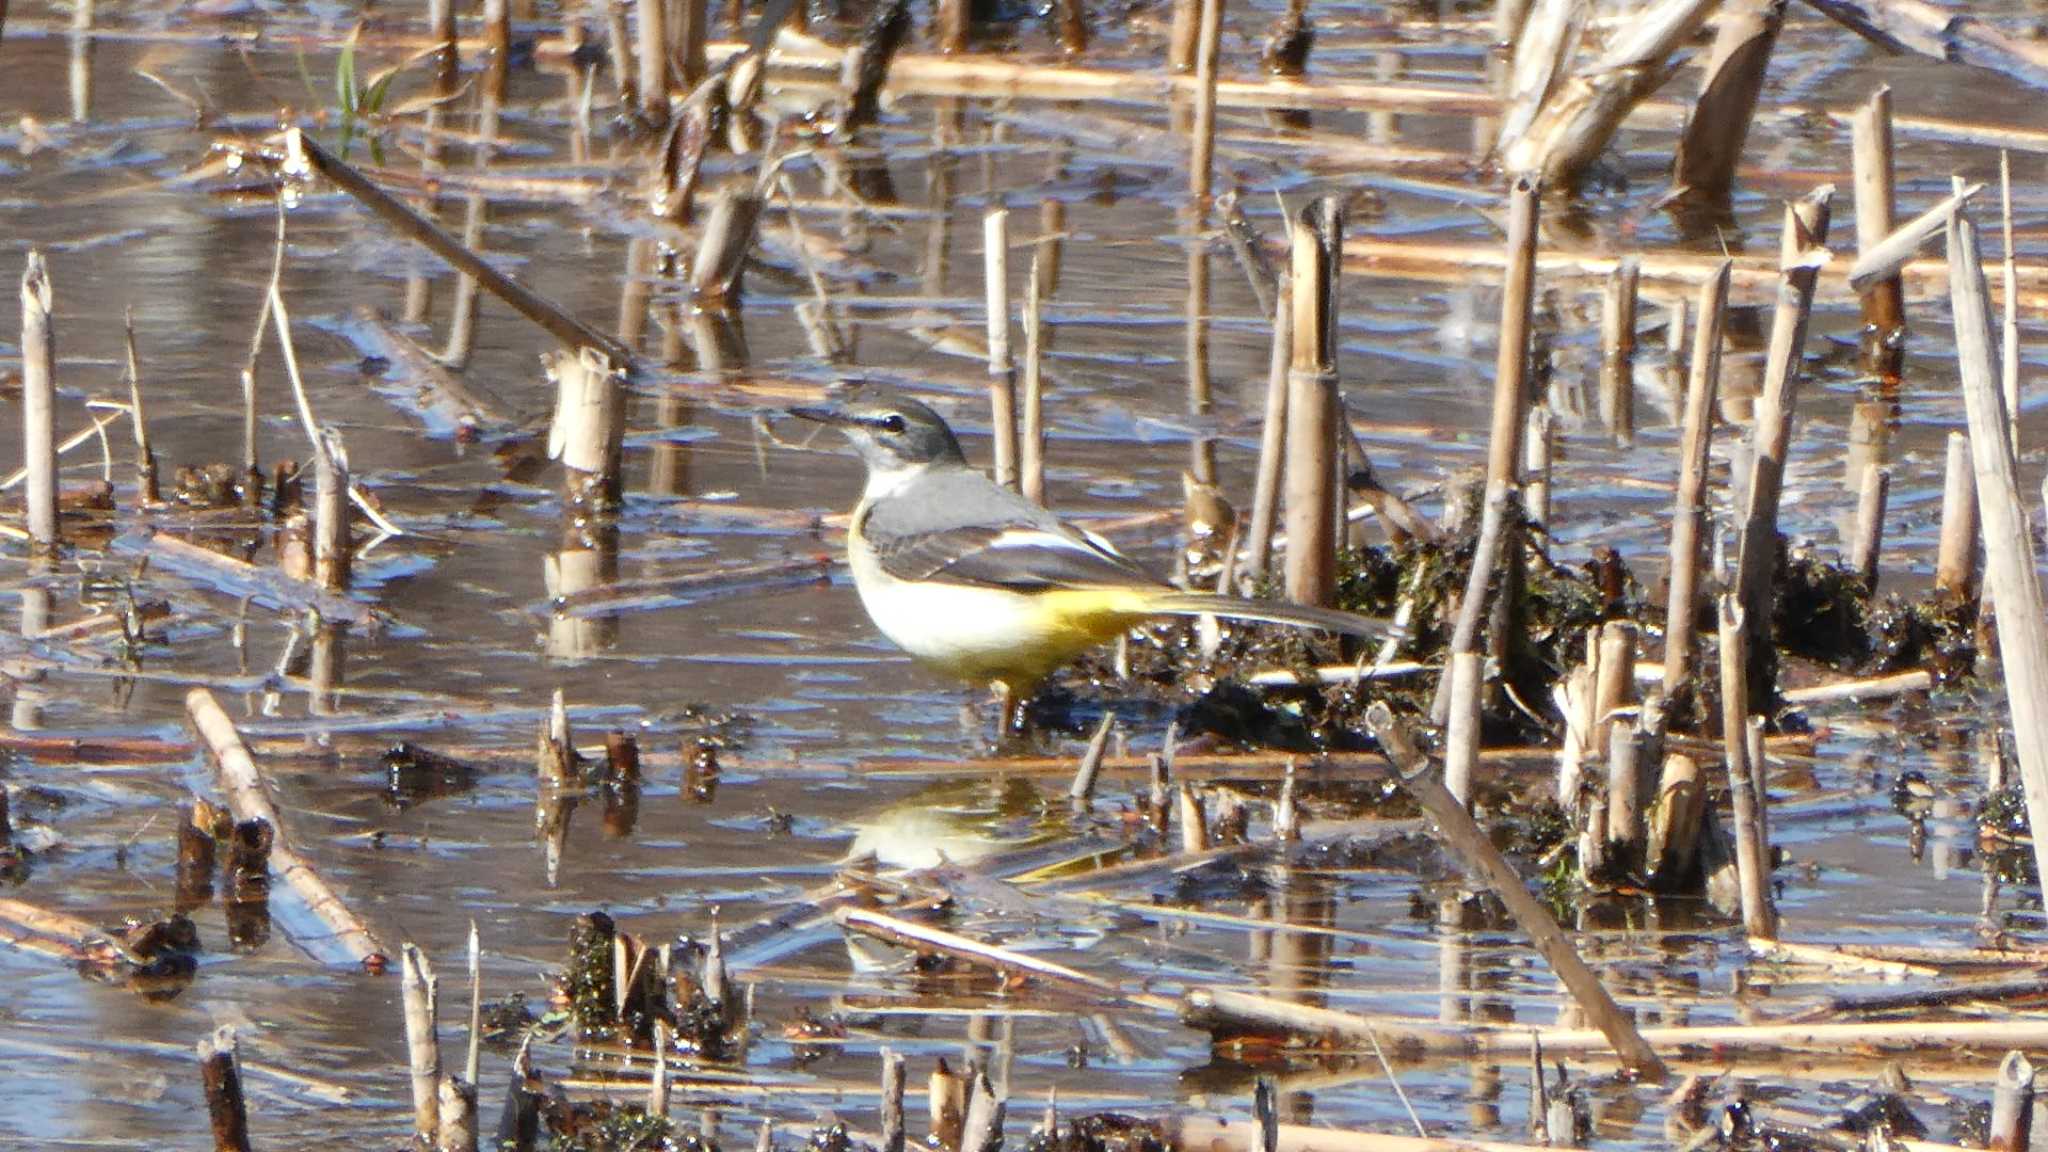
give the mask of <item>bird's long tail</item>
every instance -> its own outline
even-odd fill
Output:
[[[1145,602],[1146,611],[1154,614],[1184,616],[1212,615],[1234,619],[1278,624],[1369,638],[1383,637],[1390,629],[1386,620],[1340,610],[1305,606],[1275,601],[1256,600],[1210,593],[1170,591],[1147,595]]]

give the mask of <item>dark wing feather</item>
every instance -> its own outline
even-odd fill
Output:
[[[884,571],[900,580],[921,581],[930,580],[1004,588],[1019,591],[1042,591],[1061,587],[1114,586],[1160,587],[1161,582],[1129,560],[1070,530],[1051,531],[1035,525],[1016,525],[1004,527],[962,526],[887,537],[870,530],[868,538]]]
[[[1078,586],[1158,587],[1163,583],[1098,539],[1072,529],[1042,507],[970,470],[962,469],[931,473],[917,481],[911,497],[886,500],[872,508],[857,529],[874,549],[883,571],[903,581],[933,580],[1032,591]]]

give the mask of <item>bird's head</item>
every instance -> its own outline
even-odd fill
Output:
[[[848,437],[873,474],[887,474],[934,464],[965,463],[965,457],[952,431],[938,414],[922,402],[892,393],[868,390],[858,396],[823,406],[791,408],[789,414],[837,427]]]

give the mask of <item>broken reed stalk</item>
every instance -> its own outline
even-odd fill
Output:
[[[753,189],[734,184],[728,184],[720,188],[705,223],[704,231],[690,269],[689,284],[699,303],[716,308],[729,306],[729,301],[738,295],[741,276],[763,204],[763,197]]]
[[[1632,442],[1634,434],[1634,394],[1633,357],[1635,352],[1640,262],[1628,256],[1620,261],[1606,283],[1602,303],[1602,357],[1599,394],[1601,416],[1611,435],[1624,445]]]
[[[1337,481],[1339,403],[1336,364],[1336,291],[1342,222],[1336,199],[1325,196],[1303,207],[1292,228],[1291,299],[1293,310],[1284,439],[1286,454],[1283,483],[1286,538],[1285,592],[1289,600],[1310,606],[1330,605],[1336,591],[1339,499]]]
[[[1706,528],[1706,490],[1725,312],[1732,264],[1724,260],[1719,269],[1700,286],[1695,314],[1695,328],[1682,417],[1681,451],[1668,564],[1665,633],[1664,691],[1668,699],[1678,699],[1691,675],[1698,608],[1699,569],[1703,562],[1702,543]]]
[[[1043,385],[1044,329],[1042,311],[1043,281],[1039,254],[1034,254],[1026,284],[1022,319],[1025,341],[1021,430],[1019,446],[1019,489],[1027,498],[1041,505],[1045,503],[1044,459],[1046,443],[1043,412]]]
[[[1170,73],[1188,73],[1195,68],[1199,47],[1202,12],[1205,0],[1173,0],[1169,33],[1167,66]]]
[[[940,52],[949,55],[964,52],[968,46],[971,16],[969,0],[936,0],[934,23]]]
[[[674,59],[683,91],[692,91],[708,75],[707,47],[710,18],[708,0],[682,0],[675,8],[676,19],[672,34]]]
[[[1960,374],[1969,425],[1979,515],[1986,552],[1986,592],[1994,604],[1998,646],[2029,818],[2048,828],[2048,619],[2044,619],[2031,535],[2017,482],[2008,422],[2013,416],[2005,410],[1975,226],[1960,209],[1949,221],[1947,235],[1953,317]],[[2037,864],[2048,870],[2048,835],[2032,839]]]
[[[1267,574],[1275,526],[1279,513],[1287,422],[1293,310],[1290,294],[1284,289],[1275,293],[1274,331],[1269,360],[1269,370],[1248,535],[1248,546],[1244,563],[1244,571],[1255,581]]]
[[[1506,522],[1522,454],[1521,440],[1527,404],[1527,363],[1533,304],[1540,188],[1533,176],[1517,176],[1510,189],[1507,237],[1507,269],[1504,282],[1489,439],[1484,501],[1478,544],[1459,605],[1449,649],[1452,654],[1476,651],[1480,627],[1486,612],[1488,590],[1504,555],[1515,562],[1506,538],[1511,535]],[[1432,723],[1445,722],[1449,703],[1448,692],[1439,689],[1431,710]]]
[[[1520,106],[1511,111],[1511,125],[1526,122],[1526,130],[1504,135],[1500,150],[1507,171],[1536,175],[1549,185],[1571,187],[1592,167],[1635,106],[1662,84],[1671,69],[1667,58],[1692,36],[1717,4],[1710,0],[1653,0],[1638,6],[1626,26],[1608,38],[1599,57],[1573,68],[1564,68],[1577,41],[1587,6],[1571,4],[1564,40],[1547,76],[1533,69],[1525,73],[1522,45],[1517,44],[1517,80],[1543,81],[1543,90],[1517,88]],[[1529,99],[1541,95],[1534,116],[1524,114]],[[1538,13],[1561,7],[1545,3]]]
[[[197,1052],[201,1065],[202,1080],[215,1152],[251,1152],[246,1104],[244,1098],[235,1031],[231,1026],[222,1026],[198,1042]]]
[[[1211,198],[1215,133],[1216,87],[1221,31],[1225,0],[1198,0],[1200,13],[1196,73],[1195,106],[1192,131],[1192,157],[1190,167],[1190,195],[1198,213]]]
[[[2026,1152],[2030,1144],[2031,1126],[2035,1092],[2035,1068],[2021,1051],[2015,1050],[2008,1053],[2000,1064],[1993,1091],[1991,1112],[1986,1132],[1986,1147],[1993,1152]]]
[[[970,1094],[962,1123],[961,1138],[958,1147],[961,1152],[996,1152],[1002,1142],[1002,1131],[1007,1102],[993,1086],[987,1074],[986,1061],[974,1065]]]
[[[349,520],[349,495],[350,475],[347,455],[339,430],[331,426],[321,429],[319,448],[314,454],[316,501],[315,506],[315,579],[320,586],[331,591],[345,591],[349,585],[352,556]]]
[[[881,1050],[882,1086],[879,1128],[881,1138],[879,1146],[881,1152],[905,1152],[907,1141],[904,1102],[907,1080],[906,1062],[902,1054],[884,1046]]]
[[[622,366],[631,362],[630,352],[613,337],[586,324],[500,271],[433,221],[376,185],[373,181],[295,127],[286,130],[287,171],[318,174],[362,204],[395,230],[430,250],[571,349],[587,347],[599,350]]]
[[[1883,523],[1888,497],[1890,469],[1873,464],[1866,466],[1860,487],[1848,566],[1858,576],[1867,592],[1876,591],[1879,576],[1879,557],[1882,545]]]
[[[2010,151],[2000,149],[2001,216],[2004,250],[2002,265],[2003,310],[2001,358],[2002,390],[2010,420],[2014,456],[2019,457],[2019,414],[2022,410],[2020,387],[2020,357],[2018,314],[2018,277],[2013,232]]]
[[[298,854],[278,813],[266,795],[254,760],[227,713],[206,687],[195,687],[186,694],[186,709],[192,725],[215,759],[221,788],[238,820],[266,820],[276,832],[270,855],[277,874],[300,895],[313,913],[334,932],[337,943],[357,965],[375,974],[385,970],[389,953],[368,926],[354,914],[305,858]]]
[[[54,549],[60,542],[55,421],[53,293],[45,261],[38,250],[29,251],[21,283],[21,322],[20,349],[22,362],[24,465],[27,476],[25,491],[25,526],[36,549]]]
[[[1548,403],[1531,404],[1524,436],[1524,511],[1529,520],[1538,525],[1549,525],[1550,517],[1552,461],[1554,452],[1554,415]]]
[[[666,123],[668,116],[668,80],[669,40],[666,24],[666,6],[670,0],[637,0],[638,29],[637,74],[641,116],[650,125],[658,126]]]
[[[1484,657],[1475,651],[1453,653],[1447,674],[1450,681],[1449,710],[1445,740],[1444,788],[1462,805],[1470,806],[1473,770],[1478,763],[1482,721],[1482,698]]]
[[[434,1146],[436,1152],[478,1152],[477,1091],[474,1085],[460,1076],[447,1074],[439,1082],[438,1125]]]
[[[1944,231],[1948,217],[1984,190],[1984,184],[1959,184],[1949,195],[1906,223],[1899,225],[1882,238],[1860,252],[1848,271],[1847,283],[1852,291],[1862,293],[1888,278],[1897,279],[1922,246]]]
[[[1852,156],[1856,233],[1859,258],[1877,246],[1893,231],[1895,195],[1891,89],[1882,85],[1852,114]],[[1867,370],[1880,375],[1895,377],[1900,367],[1904,318],[1903,283],[1895,273],[1878,280],[1862,292],[1863,360]]]
[[[567,472],[567,486],[572,500],[592,500],[603,505],[615,505],[619,498],[624,424],[623,378],[597,350],[587,347],[578,352],[556,349],[542,358],[557,387],[557,400],[547,446],[549,458],[559,461]]]
[[[1786,0],[1739,0],[1722,6],[1701,92],[1686,120],[1674,154],[1673,193],[1716,205],[1727,201],[1751,125],[1772,52],[1782,24]]]
[[[1768,890],[1768,847],[1763,840],[1760,808],[1763,798],[1755,794],[1755,767],[1749,763],[1747,697],[1745,671],[1749,663],[1744,650],[1751,636],[1743,618],[1745,610],[1733,596],[1725,595],[1719,601],[1719,621],[1723,743],[1733,815],[1737,866],[1743,917],[1748,935],[1768,940],[1776,938],[1775,917]]]
[[[1801,374],[1801,363],[1815,287],[1826,253],[1833,189],[1825,185],[1798,202],[1786,204],[1781,252],[1781,277],[1774,311],[1762,390],[1755,405],[1753,458],[1735,582],[1748,630],[1745,647],[1750,666],[1747,675],[1748,711],[1767,715],[1775,685],[1775,652],[1771,627],[1773,581],[1778,552],[1777,518]]]
[[[141,386],[139,360],[134,333],[132,308],[127,310],[124,319],[124,340],[129,390],[129,416],[135,450],[137,498],[145,507],[160,504],[157,461],[150,440]]]
[[[1437,833],[1463,864],[1494,891],[1593,1025],[1600,1030],[1622,1062],[1647,1082],[1661,1082],[1667,1072],[1662,1062],[1638,1032],[1632,1017],[1614,1001],[1596,974],[1586,964],[1549,910],[1528,891],[1524,882],[1454,796],[1432,775],[1429,760],[1384,702],[1376,701],[1369,708],[1365,723],[1396,770],[1401,785],[1435,823]]]
[[[1977,576],[1977,505],[1969,435],[1953,430],[1947,437],[1941,519],[1934,582],[1936,591],[1966,598],[1973,594]]]
[[[438,980],[427,957],[417,946],[408,942],[401,945],[401,985],[409,1074],[415,1112],[415,1134],[419,1141],[432,1146],[440,1131],[439,1103],[442,1068],[437,1029],[438,997]]]
[[[1115,713],[1106,709],[1081,758],[1069,791],[1070,800],[1075,808],[1085,810],[1092,801],[1095,785],[1115,724]]]
[[[1011,353],[1007,209],[997,208],[988,212],[983,220],[987,361],[990,394],[993,471],[996,482],[1010,488],[1018,487],[1016,387],[1015,368]]]

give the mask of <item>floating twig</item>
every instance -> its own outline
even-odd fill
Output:
[[[195,730],[207,746],[216,763],[220,785],[238,819],[267,821],[277,834],[271,853],[278,874],[303,898],[312,912],[333,930],[337,941],[355,963],[371,972],[381,972],[388,962],[388,953],[377,937],[313,868],[311,863],[297,853],[274,806],[266,796],[258,768],[232,721],[208,689],[197,686],[186,695],[186,710]]]

